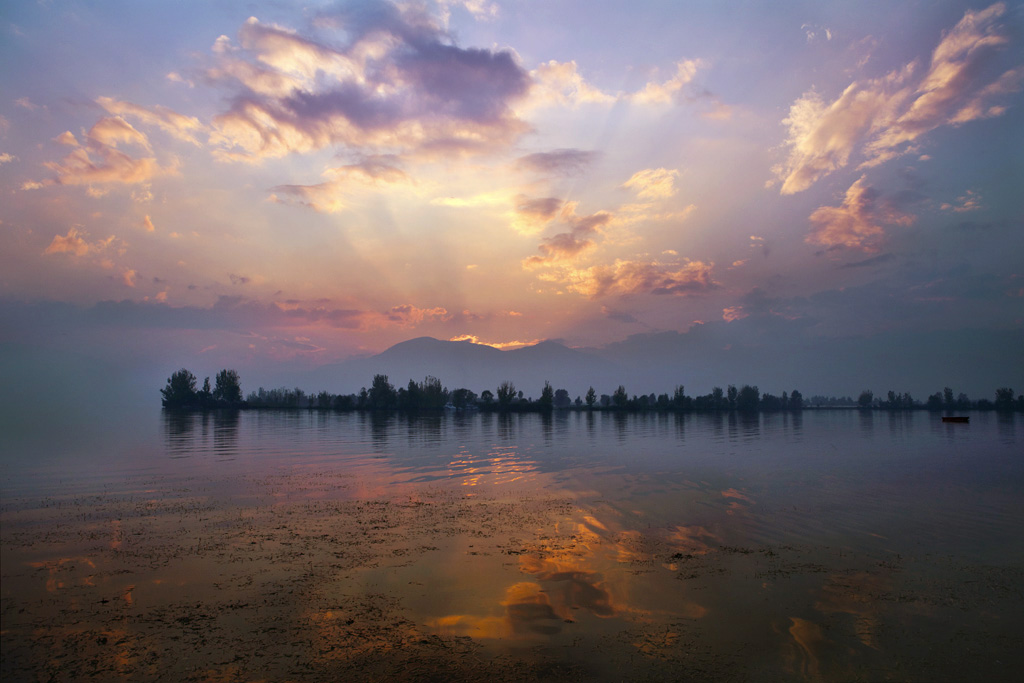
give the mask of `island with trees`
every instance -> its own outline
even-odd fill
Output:
[[[386,374],[376,374],[370,386],[354,394],[334,394],[325,390],[311,394],[299,388],[257,389],[243,398],[240,377],[235,370],[224,369],[217,373],[212,389],[209,376],[197,389],[197,377],[185,368],[173,373],[161,391],[163,406],[168,409],[196,411],[223,409],[294,409],[332,411],[417,412],[468,411],[501,412],[549,412],[557,410],[597,410],[627,412],[731,412],[749,413],[839,408],[898,411],[909,410],[948,411],[987,410],[1024,412],[1024,397],[1007,387],[997,389],[993,399],[972,400],[964,393],[955,394],[949,386],[920,402],[907,393],[888,391],[884,398],[866,389],[856,399],[816,396],[806,399],[797,389],[779,394],[761,393],[758,387],[749,385],[716,387],[707,395],[687,396],[683,385],[677,385],[672,393],[630,395],[622,384],[610,394],[598,394],[593,387],[573,400],[566,389],[555,389],[546,381],[537,399],[527,396],[510,381],[503,381],[495,390],[485,389],[478,394],[467,388],[447,389],[437,377],[428,376],[421,382],[410,379],[407,384],[396,389]]]

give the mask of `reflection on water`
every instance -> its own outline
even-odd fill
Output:
[[[968,424],[943,424],[935,414],[836,410],[756,415],[682,415],[591,413],[414,416],[278,411],[161,412],[157,440],[144,448],[100,442],[78,465],[88,477],[13,475],[5,480],[3,516],[4,679],[44,669],[57,678],[136,678],[225,679],[385,679],[420,670],[425,678],[499,678],[821,680],[967,678],[1006,679],[1022,655],[1008,645],[1024,627],[1020,587],[1024,573],[1024,463],[1019,455],[1022,417],[975,413]],[[950,661],[935,660],[934,643],[950,650]],[[79,668],[54,669],[54,656]],[[263,661],[235,654],[259,651]]]
[[[240,420],[240,411],[224,410],[198,413],[167,410],[161,412],[163,432],[169,456],[173,458],[188,458],[195,454],[210,451],[221,456],[221,459],[232,459],[236,453]]]

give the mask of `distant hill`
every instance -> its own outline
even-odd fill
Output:
[[[1024,330],[930,332],[913,334],[893,332],[868,337],[827,338],[803,334],[800,321],[791,322],[775,317],[756,319],[752,317],[731,323],[716,322],[692,326],[689,331],[638,334],[602,347],[572,348],[551,340],[507,352],[466,341],[444,341],[424,336],[402,342],[376,355],[324,366],[288,380],[288,385],[314,391],[325,389],[334,393],[355,393],[371,384],[374,374],[385,373],[396,388],[432,374],[450,389],[464,387],[479,393],[486,388],[492,391],[504,380],[512,381],[527,396],[538,397],[545,381],[567,390],[574,399],[593,385],[598,394],[610,394],[622,383],[630,395],[645,393],[672,393],[677,385],[684,385],[688,395],[706,394],[715,386],[751,384],[774,394],[797,389],[805,394],[856,395],[861,389],[909,391],[920,400],[948,385],[975,398],[989,397],[996,386],[1020,387],[1019,349],[1024,347]],[[972,344],[974,353],[966,358],[960,350]]]
[[[567,389],[573,397],[584,394],[591,384],[601,393],[610,393],[615,386],[607,387],[623,375],[618,365],[589,351],[570,348],[556,342],[548,341],[514,350],[503,351],[490,346],[464,341],[444,341],[429,337],[421,337],[399,343],[376,355],[321,367],[300,382],[313,390],[326,389],[333,392],[356,393],[359,389],[371,385],[374,374],[386,374],[396,388],[406,385],[410,379],[421,381],[428,375],[438,377],[448,389],[465,387],[479,393],[486,388],[493,392],[502,381],[511,381],[527,396],[538,397],[546,380],[554,387]]]

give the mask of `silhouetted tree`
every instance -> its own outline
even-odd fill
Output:
[[[612,403],[616,409],[621,410],[626,409],[628,402],[628,395],[623,385],[619,385],[612,395]]]
[[[737,410],[744,412],[752,412],[757,411],[760,397],[760,393],[757,386],[744,385],[738,392],[736,402]]]
[[[590,386],[585,396],[585,401],[588,408],[593,408],[597,398],[596,392],[592,386]]]
[[[397,399],[397,395],[393,386],[389,383],[387,375],[379,374],[375,374],[372,385],[367,395],[367,409],[378,411],[393,409],[396,405]]]
[[[489,406],[494,400],[494,394],[490,390],[486,389],[480,393],[480,399],[485,406]]]
[[[728,403],[722,388],[717,386],[712,388],[711,398],[711,402],[715,410],[722,410],[728,408]]]
[[[460,388],[452,391],[450,395],[450,399],[452,404],[456,409],[461,410],[474,404],[477,398],[476,394],[470,390],[465,388]]]
[[[727,390],[727,394],[728,408],[733,411],[736,407],[736,403],[738,394],[737,388],[733,385],[728,385]]]
[[[872,407],[873,397],[873,392],[869,390],[863,390],[857,399],[857,404],[860,408],[865,409]]]
[[[509,381],[504,381],[497,387],[497,397],[499,409],[504,410],[508,409],[516,395],[516,390],[514,384]]]
[[[803,408],[803,399],[802,395],[798,390],[794,389],[790,395],[789,400],[789,409],[793,411],[801,411]]]
[[[564,389],[559,389],[554,392],[553,406],[557,409],[566,409],[572,406],[572,401],[568,391]]]
[[[540,397],[537,403],[539,409],[546,412],[553,409],[554,395],[554,391],[549,382],[545,381]]]
[[[223,369],[216,376],[216,382],[213,392],[213,398],[218,401],[230,404],[236,404],[242,401],[242,396],[239,375],[235,370],[231,370]]]
[[[1012,388],[1007,387],[1003,387],[996,390],[995,395],[995,400],[994,405],[996,410],[1003,411],[1009,411],[1013,409],[1014,405],[1014,392]]]
[[[317,407],[322,410],[326,410],[332,407],[333,399],[332,395],[328,391],[324,390],[317,394]]]
[[[952,409],[954,406],[954,394],[952,388],[946,386],[943,390],[943,403],[947,409]]]
[[[199,398],[202,403],[207,404],[211,402],[213,397],[209,377],[205,377],[202,389],[198,393]]]
[[[674,409],[679,410],[687,409],[689,401],[685,394],[685,389],[683,385],[677,385],[675,388],[672,399],[672,405]]]
[[[184,407],[196,403],[196,377],[188,370],[184,368],[175,372],[168,378],[166,387],[161,390],[163,407]]]
[[[937,411],[942,409],[943,403],[943,397],[940,392],[936,392],[928,397],[926,404],[926,408],[930,411]]]

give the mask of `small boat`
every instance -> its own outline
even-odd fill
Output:
[[[968,423],[970,418],[967,416],[942,416],[942,422],[955,423]]]

